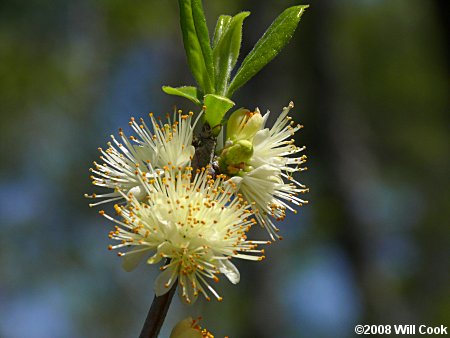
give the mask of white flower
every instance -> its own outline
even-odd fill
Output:
[[[269,112],[263,118],[264,122],[261,129],[255,135],[253,139],[253,155],[246,164],[250,170],[244,170],[230,180],[235,183],[246,200],[252,203],[258,222],[267,229],[272,239],[281,238],[277,233],[279,231],[272,219],[281,220],[285,219],[285,210],[289,209],[295,213],[296,211],[291,205],[300,206],[308,202],[297,196],[308,191],[305,186],[296,181],[292,176],[295,172],[306,170],[301,165],[306,162],[306,156],[297,156],[299,152],[303,151],[304,147],[300,148],[295,146],[292,137],[302,126],[294,124],[288,114],[293,107],[292,101],[287,108],[286,106],[271,128],[264,128]]]
[[[101,211],[100,213],[117,225],[109,237],[120,242],[109,249],[130,248],[125,252],[119,252],[119,256],[124,256],[124,268],[131,271],[145,256],[152,255],[147,260],[148,265],[157,263],[162,259],[166,259],[166,263],[160,268],[162,272],[155,281],[155,292],[157,296],[164,294],[178,281],[180,296],[188,303],[194,302],[200,292],[209,300],[209,293],[213,294],[218,300],[222,299],[209,283],[209,280],[218,281],[217,274],[222,273],[234,284],[238,283],[240,278],[239,272],[230,259],[237,258],[259,261],[263,259],[263,250],[257,249],[258,244],[265,244],[269,242],[247,241],[246,233],[256,221],[250,218],[252,214],[251,209],[241,196],[234,196],[232,184],[224,184],[224,177],[220,175],[214,179],[204,170],[199,170],[192,180],[191,168],[177,171],[175,166],[169,167],[165,166],[163,175],[155,175],[151,178],[139,169],[136,179],[140,181],[148,196],[144,201],[140,201],[132,194],[124,195],[128,201],[128,205],[115,205],[116,213],[122,217],[119,221]]]
[[[200,115],[191,126],[193,112],[185,115],[178,111],[178,119],[175,115],[173,123],[168,115],[168,122],[164,124],[156,120],[151,112],[150,116],[152,125],[152,131],[141,118],[139,125],[133,117],[129,123],[137,137],[133,136],[127,137],[121,129],[119,130],[120,142],[111,134],[112,142],[108,143],[108,149],[104,150],[100,148],[102,164],[94,162],[95,168],[89,169],[93,174],[91,178],[94,185],[101,187],[112,189],[112,193],[84,195],[89,198],[102,198],[100,202],[89,204],[93,206],[122,199],[121,192],[132,193],[138,199],[145,198],[145,191],[135,174],[136,168],[140,166],[148,168],[150,163],[154,169],[153,175],[158,175],[162,173],[162,168],[167,165],[182,168],[189,165],[195,151],[192,145],[193,131]]]

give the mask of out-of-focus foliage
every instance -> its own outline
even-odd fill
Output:
[[[237,105],[277,112],[292,99],[296,105],[294,118],[305,125],[297,144],[307,144],[310,170],[298,179],[311,187],[310,204],[280,226],[285,240],[268,247],[266,260],[260,264],[241,263],[242,281],[236,286],[222,285],[224,303],[201,303],[190,309],[174,301],[162,336],[168,336],[172,325],[187,316],[204,316],[204,324],[219,336],[242,337],[351,337],[356,323],[449,325],[450,302],[449,275],[449,129],[449,72],[447,22],[443,20],[444,1],[349,0],[345,1],[314,1],[304,16],[297,32],[286,50],[233,97]],[[160,86],[194,84],[183,52],[176,1],[87,1],[5,1],[0,4],[0,330],[0,337],[136,337],[153,295],[152,286],[156,271],[147,265],[130,274],[121,270],[119,259],[106,250],[110,228],[87,205],[82,193],[92,191],[88,180],[90,162],[98,157],[96,147],[105,145],[110,134],[127,125],[128,117],[172,111],[172,104],[188,109],[196,106],[163,93]],[[275,16],[295,1],[229,1],[209,0],[204,3],[211,32],[218,14],[234,15],[245,9],[253,13],[244,22],[242,55],[246,55]]]

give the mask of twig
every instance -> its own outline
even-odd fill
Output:
[[[139,338],[157,338],[163,324],[169,308],[172,299],[174,294],[177,287],[177,283],[174,283],[170,290],[165,294],[159,297],[155,296],[152,303],[146,318],[144,325],[140,334]]]

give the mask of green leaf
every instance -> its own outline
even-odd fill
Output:
[[[217,45],[222,36],[226,31],[229,24],[232,18],[231,16],[227,15],[221,15],[218,19],[216,24],[214,36],[213,41],[213,50]]]
[[[233,17],[222,34],[216,46],[213,50],[214,63],[216,74],[215,72],[216,82],[216,93],[223,95],[226,93],[230,78],[231,72],[236,64],[240,50],[242,38],[242,28],[243,22],[250,14],[250,12],[242,12]]]
[[[209,46],[209,37],[207,33],[205,34],[206,19],[204,21],[204,15],[202,15],[201,3],[197,3],[201,0],[179,0],[180,14],[180,21],[183,37],[184,46],[189,66],[195,79],[204,93],[214,92],[213,72],[211,72],[212,62],[212,57],[208,60],[208,51],[206,46],[205,38]]]
[[[178,87],[176,88],[168,86],[163,86],[162,89],[166,94],[178,96],[188,99],[197,105],[202,106],[202,104],[198,97],[200,96],[197,88],[196,87],[188,86]]]
[[[192,12],[196,31],[199,42],[202,52],[205,65],[213,87],[214,87],[214,69],[213,62],[212,49],[210,43],[210,38],[205,16],[202,4],[202,0],[192,0]]]
[[[235,91],[243,85],[262,69],[266,65],[285,47],[292,37],[300,20],[301,17],[308,5],[301,5],[288,8],[283,13],[278,16],[242,63],[229,87],[227,94],[227,97],[231,97]]]
[[[220,128],[214,128],[219,127],[225,114],[236,104],[228,98],[213,94],[209,94],[204,96],[205,115],[205,119],[212,129],[217,129],[217,132],[220,131]]]

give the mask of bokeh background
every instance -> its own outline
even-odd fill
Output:
[[[297,178],[310,187],[309,204],[281,225],[285,239],[267,249],[268,259],[259,264],[239,262],[242,278],[238,287],[220,283],[224,303],[202,302],[188,308],[175,299],[160,337],[167,337],[173,324],[188,315],[204,317],[203,323],[219,337],[243,338],[266,337],[354,337],[354,324],[450,324],[449,86],[449,1],[387,0],[312,1],[289,47],[234,97],[238,105],[278,112],[292,99],[296,104],[293,117],[305,126],[296,139],[298,145],[307,145],[308,170]],[[122,271],[119,258],[107,251],[109,226],[88,205],[82,194],[91,191],[88,168],[98,156],[97,147],[105,145],[109,135],[126,125],[130,116],[171,112],[174,104],[181,108],[192,109],[186,102],[162,94],[161,85],[193,84],[185,59],[179,27],[176,1],[60,0],[1,1],[0,7],[0,338],[43,337],[137,337],[153,295],[152,284],[158,269],[143,265],[131,274]],[[205,0],[205,7],[211,29],[218,14],[250,10],[253,14],[245,21],[243,56],[248,52],[270,23],[285,8],[299,1]]]

